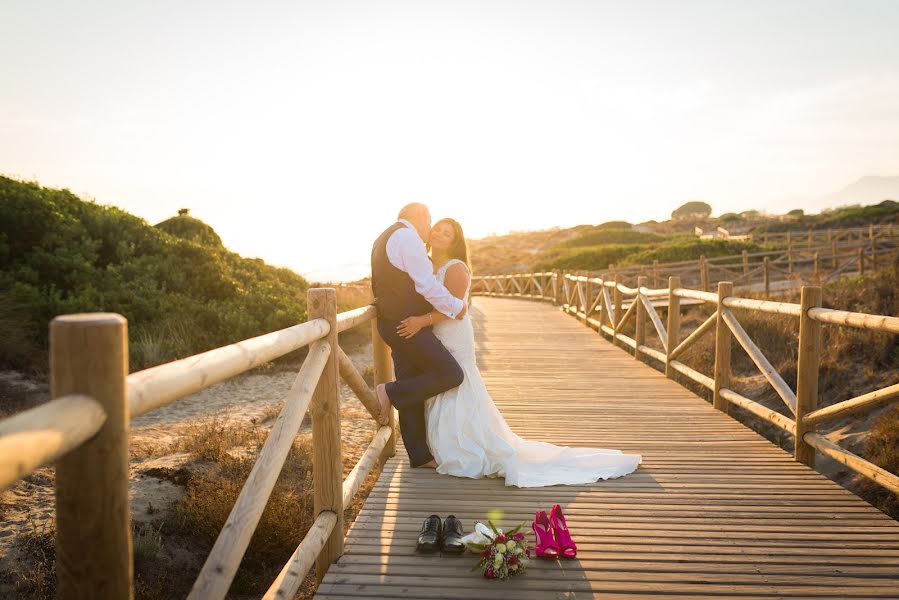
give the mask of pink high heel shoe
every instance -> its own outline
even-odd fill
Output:
[[[536,513],[532,526],[536,539],[535,553],[537,557],[556,558],[559,556],[559,547],[551,531],[551,524],[545,511],[541,510]]]
[[[577,554],[577,547],[572,539],[566,523],[565,517],[559,504],[554,504],[551,511],[549,518],[559,554],[566,558],[574,558]]]

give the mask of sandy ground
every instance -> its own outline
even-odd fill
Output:
[[[171,509],[183,492],[183,488],[167,479],[158,478],[147,473],[157,469],[176,469],[188,462],[189,454],[171,452],[171,447],[186,430],[206,420],[215,420],[220,423],[256,423],[263,427],[269,427],[276,413],[274,408],[281,402],[296,376],[296,370],[278,370],[266,373],[252,373],[236,377],[150,413],[132,420],[130,486],[133,519],[136,524],[148,523],[157,517],[159,512]],[[52,467],[44,467],[0,495],[0,572],[15,570],[18,556],[13,542],[18,534],[29,531],[42,531],[51,526],[54,515],[54,473]],[[375,422],[348,387],[341,381],[342,437],[346,451],[345,460],[351,467],[369,444],[375,431]],[[18,403],[36,404],[50,397],[47,386],[12,372],[2,372],[0,376],[0,385],[6,397],[15,396]],[[361,373],[365,373],[371,363],[370,344],[347,352]],[[300,434],[312,431],[308,415],[300,430]]]

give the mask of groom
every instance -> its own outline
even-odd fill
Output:
[[[400,322],[409,316],[425,314],[435,309],[451,318],[462,319],[466,309],[464,302],[454,296],[436,279],[425,246],[430,237],[431,217],[428,209],[424,204],[415,203],[402,207],[396,223],[387,228],[374,243],[371,256],[372,284],[378,316],[377,326],[381,337],[392,349],[396,381],[376,386],[380,408],[379,422],[386,425],[391,403],[399,412],[401,433],[412,467],[437,467],[428,447],[424,404],[426,400],[462,384],[464,371],[428,326],[408,340],[396,333]]]

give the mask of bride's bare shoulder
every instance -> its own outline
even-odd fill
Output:
[[[455,262],[447,268],[445,279],[446,287],[453,287],[455,284],[463,286],[467,284],[470,278],[469,270],[466,264],[462,262]]]

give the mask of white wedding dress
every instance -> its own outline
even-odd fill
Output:
[[[611,449],[562,447],[542,442],[525,440],[511,430],[495,405],[484,384],[476,364],[474,333],[470,318],[467,313],[461,320],[442,321],[433,326],[434,333],[451,353],[464,371],[463,384],[426,401],[427,442],[437,464],[437,473],[469,478],[504,477],[507,486],[536,487],[564,484],[587,484],[602,479],[615,478],[634,472],[642,457]],[[448,267],[463,261],[451,260],[439,269],[436,277],[443,283]],[[467,304],[469,294],[467,289],[464,299]]]

